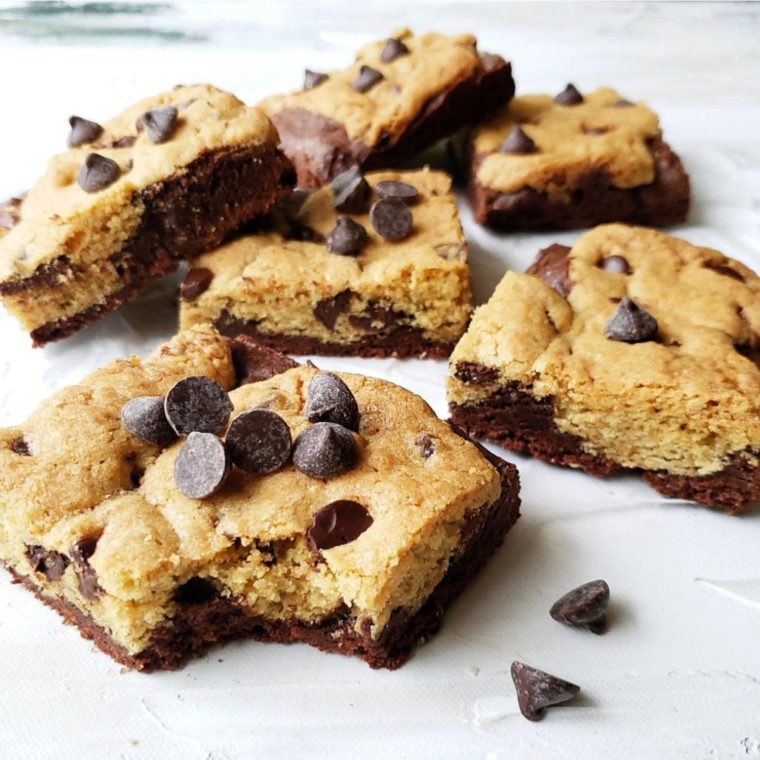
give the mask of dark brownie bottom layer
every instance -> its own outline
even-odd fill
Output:
[[[186,659],[202,654],[212,645],[234,639],[244,638],[283,643],[303,642],[327,652],[359,656],[373,668],[398,668],[408,659],[416,645],[438,631],[447,608],[464,589],[502,542],[506,533],[519,516],[519,478],[515,468],[480,448],[500,472],[502,490],[498,500],[473,512],[462,533],[459,553],[422,607],[411,615],[402,610],[395,612],[378,639],[372,639],[368,625],[356,632],[354,617],[344,608],[317,622],[267,620],[250,614],[234,601],[218,596],[210,585],[201,580],[179,598],[179,610],[169,625],[156,631],[149,648],[134,656],[113,640],[105,630],[68,601],[48,595],[37,586],[33,579],[10,571],[16,582],[22,583],[42,601],[57,611],[67,623],[77,626],[81,634],[116,661],[136,670],[147,671],[178,668]]]
[[[626,468],[612,459],[584,451],[581,437],[559,431],[554,421],[554,406],[551,398],[534,398],[526,387],[517,382],[497,389],[486,401],[476,404],[450,405],[451,420],[474,437],[492,441],[510,450],[555,464],[576,468],[593,475],[602,477],[623,472],[638,473],[656,490],[669,497],[688,500],[732,514],[744,512],[760,500],[760,466],[753,466],[739,454],[731,455],[721,471],[706,476],[687,476],[658,471]],[[483,377],[488,368],[477,365],[459,364],[456,372],[459,377]]]
[[[180,175],[142,190],[134,199],[146,207],[137,231],[110,260],[123,286],[104,297],[103,301],[93,305],[70,317],[42,325],[31,333],[36,346],[66,337],[137,296],[152,281],[175,270],[181,260],[194,257],[220,244],[224,238],[248,220],[267,211],[288,192],[295,180],[292,167],[283,154],[270,145],[210,152],[198,158]],[[76,279],[84,276],[64,256],[41,268],[30,277],[0,284],[0,293],[33,297],[47,289],[59,289],[62,274],[69,287],[76,288]]]
[[[467,190],[468,200],[477,222],[502,231],[566,229],[589,227],[608,222],[618,222],[660,227],[682,223],[687,216],[690,196],[689,179],[679,158],[664,141],[658,139],[651,142],[650,147],[655,161],[656,177],[652,184],[625,190],[612,186],[609,175],[601,170],[583,175],[567,201],[553,201],[547,194],[528,188],[509,193],[500,192],[479,184],[476,175],[483,156],[473,159]]]

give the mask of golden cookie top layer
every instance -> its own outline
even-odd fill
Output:
[[[344,70],[331,72],[325,80],[311,89],[266,99],[260,105],[271,116],[285,109],[302,108],[343,124],[350,139],[370,147],[387,138],[393,143],[396,136],[403,132],[433,97],[482,70],[482,65],[473,35],[465,34],[449,37],[435,33],[414,36],[407,28],[395,32],[392,37],[401,41],[410,51],[385,64],[380,57],[387,41],[374,42],[360,49],[353,64]],[[383,79],[363,93],[351,86],[359,75],[362,66],[368,66],[382,74]]]
[[[642,103],[629,103],[611,88],[600,88],[583,95],[583,102],[571,105],[560,105],[550,95],[526,95],[514,98],[501,112],[473,132],[473,152],[477,166],[477,180],[484,186],[503,192],[514,192],[526,187],[551,194],[563,193],[577,184],[579,177],[590,172],[605,171],[614,187],[625,189],[651,183],[655,175],[654,159],[647,142],[660,136],[658,116]],[[500,151],[500,146],[515,126],[520,126],[525,134],[535,143],[536,151],[528,153],[508,153]]]
[[[498,380],[480,387],[449,377],[449,397],[455,404],[484,400],[499,385],[514,382],[529,386],[534,396],[554,398],[556,421],[561,430],[581,436],[585,450],[606,455],[624,465],[687,474],[705,474],[722,469],[724,457],[735,452],[760,451],[760,369],[755,362],[760,343],[760,279],[744,265],[715,251],[652,230],[618,225],[604,225],[585,233],[571,249],[567,263],[567,276],[572,287],[565,298],[536,276],[508,272],[487,304],[476,311],[469,328],[451,357],[452,371],[460,363],[476,363],[498,370]],[[627,297],[658,321],[657,339],[633,344],[605,338],[605,326],[622,298]],[[604,262],[614,256],[624,258],[629,272],[606,271]]]
[[[93,141],[50,158],[46,172],[33,186],[24,200],[19,223],[0,241],[0,280],[31,275],[40,264],[61,256],[77,259],[103,254],[95,249],[98,236],[106,236],[110,241],[125,242],[137,228],[142,208],[139,192],[145,188],[182,173],[186,166],[205,153],[219,149],[278,143],[276,132],[266,116],[258,109],[247,107],[232,95],[207,84],[179,88],[141,101],[113,119],[102,124],[103,130]],[[118,164],[119,176],[113,183],[96,192],[86,192],[77,181],[77,175],[87,156],[93,152]],[[167,106],[176,106],[178,117],[166,140],[159,143],[150,142],[147,130],[136,125],[144,113]]]

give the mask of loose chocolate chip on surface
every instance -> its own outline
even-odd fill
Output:
[[[418,201],[419,195],[417,188],[410,184],[399,181],[384,180],[377,183],[375,188],[378,196],[382,199],[387,198],[396,198],[403,201],[408,205],[412,205]]]
[[[121,421],[125,428],[133,435],[151,444],[162,447],[168,446],[176,440],[177,435],[167,420],[164,409],[164,396],[145,396],[133,398],[122,407],[121,414]]]
[[[614,103],[613,107],[618,108],[622,108],[633,107],[635,104],[629,100],[621,98]]]
[[[326,244],[329,250],[334,253],[344,255],[358,255],[366,244],[368,239],[366,231],[362,225],[345,216],[340,216],[337,220],[335,227],[328,233],[325,239]]]
[[[421,433],[415,438],[415,443],[420,449],[423,459],[428,459],[435,451],[435,442],[427,433]]]
[[[145,130],[150,142],[154,144],[160,144],[166,142],[169,138],[174,130],[178,116],[178,109],[174,106],[168,105],[145,112],[138,120],[137,128],[139,129],[141,125]]]
[[[229,471],[229,461],[224,444],[218,437],[210,433],[192,432],[180,449],[174,462],[174,477],[179,490],[188,497],[195,499],[203,499],[215,493],[223,484]]]
[[[389,63],[393,61],[397,58],[403,55],[409,54],[409,49],[404,42],[396,38],[388,38],[381,53],[380,58],[383,63]]]
[[[599,634],[604,630],[606,623],[606,615],[610,594],[609,585],[603,580],[595,580],[577,587],[564,595],[554,603],[550,609],[550,614],[553,619],[571,626],[586,627],[593,632]]]
[[[515,125],[503,142],[500,147],[500,152],[511,154],[528,154],[536,152],[537,148],[535,143],[524,131],[520,126]]]
[[[566,106],[579,104],[583,102],[583,96],[572,83],[568,83],[565,89],[557,95],[555,96],[554,101],[555,103]]]
[[[17,437],[12,440],[10,446],[11,450],[16,454],[20,456],[31,456],[31,452],[27,441],[22,437]]]
[[[65,555],[53,550],[49,550],[42,546],[38,545],[27,545],[25,549],[25,554],[34,572],[42,573],[48,581],[57,581],[62,577],[68,565],[68,559]]]
[[[195,299],[207,290],[213,279],[213,273],[208,268],[195,268],[188,271],[180,286],[180,296],[182,300],[190,301]]]
[[[629,297],[624,297],[619,303],[616,310],[610,318],[605,327],[605,336],[609,339],[629,343],[634,343],[650,341],[656,339],[658,332],[658,324],[655,318],[639,307]]]
[[[317,72],[307,69],[304,71],[304,80],[303,89],[308,90],[312,89],[328,79],[328,74]]]
[[[601,260],[600,266],[605,272],[624,274],[629,274],[631,270],[628,261],[623,256],[613,255]]]
[[[368,529],[373,524],[373,519],[366,508],[357,502],[350,500],[337,500],[326,505],[315,514],[311,525],[307,531],[307,540],[313,551],[325,550],[352,542]]]
[[[517,692],[518,705],[523,716],[528,719],[534,721],[541,719],[544,708],[568,701],[578,694],[580,687],[574,684],[517,661],[513,661],[511,668],[511,673]]]
[[[371,192],[371,188],[363,176],[358,166],[354,166],[335,177],[331,184],[334,200],[334,208],[340,212],[350,214],[364,214],[368,209]]]
[[[402,240],[410,234],[413,223],[412,214],[405,202],[397,198],[384,198],[375,202],[370,211],[370,219],[374,228],[384,239],[394,242]]]
[[[121,173],[119,165],[111,159],[96,153],[89,153],[77,174],[77,182],[84,191],[90,193],[97,192],[113,184],[119,177]]]
[[[263,409],[255,409],[241,414],[232,421],[228,430],[225,441],[232,463],[240,469],[248,473],[265,474],[276,471],[288,461],[292,445],[290,429],[284,419],[274,412]]]
[[[384,78],[382,73],[366,65],[362,65],[356,78],[352,81],[351,85],[353,89],[361,93],[365,93],[373,87]]]
[[[359,423],[359,411],[355,397],[343,380],[330,372],[319,372],[312,378],[307,391],[307,401],[303,415],[311,422],[323,421],[336,423],[350,430],[358,431]]]
[[[191,376],[178,381],[167,393],[164,404],[166,417],[173,429],[180,435],[186,435],[193,432],[217,433],[226,425],[233,406],[226,391],[213,380],[204,376]]]
[[[68,146],[72,148],[91,143],[99,137],[103,130],[102,126],[93,121],[74,115],[69,118],[69,122],[71,129],[67,141]]]
[[[348,429],[338,424],[327,422],[318,422],[304,430],[297,436],[293,448],[293,462],[296,469],[313,478],[325,479],[336,476],[352,468],[356,463],[358,452],[355,439]]]

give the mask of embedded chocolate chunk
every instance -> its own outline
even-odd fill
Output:
[[[12,440],[10,446],[11,450],[15,453],[20,456],[31,456],[31,452],[27,441],[22,437],[17,437]]]
[[[327,247],[331,252],[343,255],[358,255],[366,244],[368,239],[366,231],[362,225],[346,216],[339,216],[335,226],[327,235],[325,239]]]
[[[350,290],[345,290],[340,292],[333,297],[319,301],[314,308],[314,314],[321,323],[330,330],[333,330],[339,316],[348,310],[353,295]]]
[[[372,525],[373,519],[366,507],[356,501],[348,500],[337,500],[323,507],[314,515],[312,523],[307,532],[307,540],[313,551],[320,551],[343,545],[354,541]]]
[[[20,211],[24,196],[20,197],[12,197],[0,203],[0,228],[11,229],[20,221]]]
[[[86,537],[77,542],[70,550],[70,554],[74,562],[79,590],[83,597],[91,601],[98,598],[102,592],[95,570],[91,566],[89,562],[90,557],[95,553],[98,537]]]
[[[130,433],[144,441],[160,447],[166,447],[175,441],[178,436],[167,420],[164,408],[164,396],[144,396],[133,398],[122,407],[121,414],[121,422]]]
[[[583,96],[572,83],[568,83],[565,89],[554,97],[554,102],[558,104],[567,106],[579,104],[583,102]]]
[[[604,630],[606,623],[606,616],[610,595],[609,585],[603,580],[596,580],[581,585],[570,591],[557,600],[550,609],[550,614],[553,619],[571,626],[582,627],[587,627],[594,633],[599,634]]]
[[[69,562],[66,556],[56,551],[47,549],[39,545],[27,545],[25,548],[25,554],[34,572],[42,573],[49,582],[60,580],[64,573]]]
[[[366,65],[362,65],[356,78],[352,81],[351,85],[356,92],[364,93],[368,91],[384,78],[382,73],[371,67]]]
[[[536,152],[537,148],[535,143],[524,131],[520,126],[515,125],[502,143],[499,152],[511,154],[528,154]]]
[[[230,465],[225,446],[215,434],[204,432],[191,432],[187,439],[178,452],[174,465],[174,478],[179,490],[189,498],[200,499],[206,498],[220,489],[227,477]]]
[[[513,661],[511,668],[511,673],[516,689],[519,708],[523,716],[529,720],[536,721],[543,717],[543,710],[547,707],[570,701],[580,690],[579,686],[517,661]]]
[[[415,443],[420,449],[423,459],[428,459],[435,451],[435,442],[427,433],[421,433],[415,438]]]
[[[655,318],[635,304],[630,298],[624,297],[619,303],[617,308],[607,323],[605,329],[605,336],[609,339],[629,343],[635,343],[644,342],[656,339],[658,332],[658,324]]]
[[[334,208],[338,211],[348,214],[363,214],[368,210],[371,192],[371,188],[357,165],[338,175],[332,182],[331,186],[334,197]]]
[[[103,130],[102,126],[97,123],[75,115],[72,115],[69,119],[71,130],[67,140],[68,147],[72,148],[91,143],[99,137]]]
[[[266,474],[276,471],[288,461],[292,445],[290,429],[284,419],[274,412],[263,409],[253,409],[238,416],[232,421],[226,435],[225,442],[232,464],[245,472],[257,474]]]
[[[238,385],[261,381],[299,366],[297,362],[282,354],[258,343],[248,335],[239,335],[231,341],[233,361],[235,368]]]
[[[535,262],[527,269],[525,273],[538,277],[564,298],[568,296],[573,286],[569,271],[571,248],[560,244],[553,244],[539,252]]]
[[[77,174],[77,182],[85,192],[92,193],[102,190],[114,183],[120,177],[121,171],[119,165],[111,159],[96,153],[89,153]]]
[[[130,135],[119,138],[111,143],[111,147],[118,149],[131,147],[135,144],[137,137],[133,135]]]
[[[359,431],[359,411],[355,397],[343,380],[329,372],[320,372],[312,378],[307,391],[307,402],[304,411],[304,416],[311,422],[323,421],[336,423],[350,430]]]
[[[741,282],[745,282],[746,281],[743,275],[731,267],[726,259],[726,262],[714,261],[707,261],[704,263],[704,267],[713,271],[721,275],[726,276]]]
[[[316,72],[305,68],[303,89],[308,90],[312,89],[328,79],[328,75],[324,73]]]
[[[411,212],[404,201],[397,198],[382,198],[374,203],[370,211],[370,219],[374,228],[384,239],[397,242],[407,237],[411,232],[413,221]]]
[[[618,255],[614,255],[609,257],[602,259],[600,263],[600,267],[607,272],[622,274],[629,274],[631,270],[628,261],[622,256]]]
[[[178,381],[168,392],[165,399],[165,412],[167,420],[178,435],[186,435],[193,432],[217,433],[226,425],[233,406],[226,391],[212,379],[204,376],[191,376]]]
[[[355,465],[358,455],[356,442],[351,432],[341,425],[329,422],[318,422],[304,430],[297,436],[293,446],[293,463],[296,469],[313,478],[324,479],[336,476],[350,469]]]
[[[184,300],[189,301],[195,299],[207,290],[213,279],[213,273],[208,268],[195,268],[189,270],[182,282],[180,286],[180,297]]]
[[[401,56],[409,54],[409,49],[402,40],[395,38],[388,38],[381,53],[380,58],[383,63],[389,63]]]
[[[175,128],[178,116],[178,110],[175,106],[169,105],[145,112],[138,120],[137,129],[144,128],[150,142],[154,144],[161,144],[168,140]]]
[[[419,197],[419,193],[416,187],[408,183],[400,181],[385,180],[377,183],[375,188],[378,196],[382,199],[385,198],[396,198],[403,201],[408,205],[412,205],[418,201]]]

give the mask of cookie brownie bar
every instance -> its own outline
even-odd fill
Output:
[[[136,359],[119,360],[56,394],[19,427],[0,431],[0,556],[13,575],[117,661],[140,670],[172,668],[216,642],[241,637],[282,642],[304,641],[326,651],[361,655],[372,667],[398,667],[409,655],[416,642],[438,630],[444,610],[495,549],[518,515],[518,481],[515,469],[487,453],[438,419],[422,399],[391,383],[356,375],[324,373],[243,341],[234,351],[242,378],[265,378],[239,387],[229,343],[209,327],[183,332],[144,363]]]
[[[582,94],[571,85],[556,97],[546,95],[526,95],[515,98],[489,121],[474,129],[469,145],[467,197],[478,222],[500,230],[557,229],[587,227],[606,222],[623,222],[662,227],[683,222],[689,207],[689,180],[679,158],[663,140],[657,115],[641,103],[633,103],[621,97],[614,89],[602,88]]]
[[[103,125],[72,116],[68,151],[51,159],[46,172],[25,197],[19,219],[8,213],[11,229],[0,240],[0,295],[7,309],[17,317],[37,345],[63,338],[136,296],[149,282],[175,269],[180,259],[195,256],[217,245],[236,227],[270,208],[294,183],[292,167],[276,146],[278,137],[267,117],[258,109],[248,107],[231,95],[207,85],[185,87],[142,101]]]
[[[452,354],[448,390],[452,419],[475,436],[487,438],[518,452],[602,476],[625,470],[638,471],[650,485],[662,493],[734,513],[744,511],[760,499],[760,279],[744,265],[721,254],[653,230],[609,224],[585,233],[572,248],[556,244],[542,251],[527,274],[507,273],[488,303],[476,311],[469,329]]]
[[[416,36],[402,28],[389,39],[368,45],[360,50],[354,63],[346,69],[325,74],[306,70],[303,91],[267,99],[261,105],[271,117],[280,135],[283,149],[297,168],[299,185],[310,187],[321,185],[351,166],[358,165],[367,170],[396,166],[467,125],[476,123],[512,97],[514,88],[510,64],[499,56],[479,53],[473,35],[448,36],[431,33]]]
[[[196,260],[182,287],[180,317],[183,328],[209,320],[227,335],[246,333],[269,346],[286,352],[376,356],[448,356],[466,327],[470,312],[469,274],[465,244],[449,177],[433,171],[371,173],[364,177],[355,169],[307,197],[300,191],[286,204],[291,208],[278,222],[279,230],[244,236]]]

